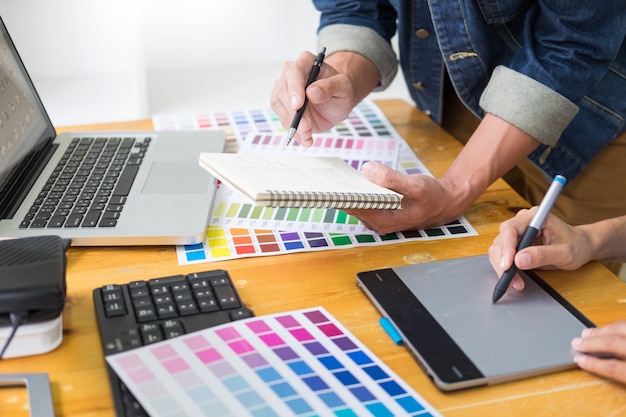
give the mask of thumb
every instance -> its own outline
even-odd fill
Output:
[[[515,264],[519,269],[526,270],[532,269],[537,267],[536,264],[537,263],[533,258],[531,250],[525,249],[515,254]]]
[[[401,183],[400,179],[402,175],[391,168],[381,163],[377,162],[369,161],[362,166],[362,173],[371,181],[383,187],[402,193],[399,187],[401,188]]]
[[[563,255],[564,249],[558,245],[534,245],[526,248],[517,253],[515,257],[515,264],[521,269],[528,270],[548,267],[552,268],[556,267],[560,269],[571,269],[568,264],[567,257]]]
[[[352,96],[352,86],[349,81],[344,75],[338,74],[334,74],[334,75],[322,78],[321,77],[307,88],[306,93],[309,100],[316,105],[333,98],[345,99]]]

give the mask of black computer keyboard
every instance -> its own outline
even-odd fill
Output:
[[[93,295],[98,327],[105,356],[129,350],[138,347],[231,321],[253,316],[253,312],[243,305],[227,270],[210,270],[201,272],[136,281],[119,285],[107,285],[94,290]],[[117,417],[148,416],[111,368],[107,365],[110,384]]]

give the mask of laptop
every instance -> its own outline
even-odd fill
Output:
[[[498,279],[486,255],[477,256],[396,267],[357,273],[357,284],[381,313],[392,324],[392,333],[399,333],[401,342],[415,358],[427,375],[440,390],[447,391],[500,383],[575,367],[574,352],[570,346],[571,340],[579,335],[584,328],[595,325],[531,271],[522,272],[526,285],[524,292],[509,291],[494,305],[491,300],[494,286]]]
[[[73,245],[87,246],[154,245],[194,244],[203,241],[217,181],[198,165],[198,156],[204,152],[223,152],[225,145],[225,133],[217,130],[163,132],[147,131],[106,132],[100,131],[68,132],[57,135],[2,20],[0,18],[0,239],[45,235],[56,235],[71,239]]]

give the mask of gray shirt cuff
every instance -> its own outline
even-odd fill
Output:
[[[336,24],[323,27],[318,34],[318,50],[325,46],[327,56],[335,52],[344,51],[354,52],[364,56],[374,63],[378,70],[380,75],[379,85],[374,90],[379,91],[386,89],[391,84],[398,70],[398,61],[396,55],[391,46],[387,41],[373,30],[365,27],[343,24]]]
[[[494,71],[489,82],[480,99],[480,105],[485,112],[491,113],[520,129],[545,145],[554,146],[565,129],[578,112],[578,106],[563,96],[541,83],[525,75],[504,66],[497,66]]]

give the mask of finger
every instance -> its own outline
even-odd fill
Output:
[[[530,269],[547,268],[557,268],[567,270],[575,269],[582,265],[580,260],[572,256],[573,252],[566,242],[561,244],[553,244],[529,246],[516,254],[515,261],[518,268],[526,270]]]
[[[329,71],[321,71],[317,81],[311,84],[307,89],[307,96],[311,103],[319,104],[332,98],[335,99],[347,99],[353,96],[353,87],[346,75],[337,73],[333,68],[324,64],[322,68]]]
[[[286,89],[286,94],[289,100],[288,107],[293,114],[304,104],[306,83],[314,61],[316,56],[311,53],[306,51],[301,53],[295,61],[285,69]]]
[[[529,219],[532,215],[529,209],[523,209],[518,212],[516,216],[502,223],[499,228],[499,235],[495,238],[490,251],[490,258],[493,266],[500,274],[509,268],[513,263],[515,258],[517,245],[528,224]]]
[[[525,281],[521,278],[519,274],[516,274],[513,279],[511,285],[511,287],[520,292],[524,290],[525,288]]]
[[[573,349],[579,352],[608,355],[623,359],[626,359],[626,336],[619,334],[605,334],[597,336],[587,336],[573,339],[571,345]]]
[[[609,335],[613,334],[626,336],[626,320],[619,320],[603,326],[587,328],[582,331],[581,335],[583,338],[595,336]]]
[[[591,373],[617,381],[624,383],[626,383],[626,362],[615,359],[602,359],[587,355],[577,355],[574,360],[580,368]]]
[[[312,136],[313,132],[311,128],[307,117],[303,116],[298,127],[294,136],[297,142],[303,146],[307,147],[311,147],[313,144],[313,140]]]
[[[289,118],[291,114],[288,102],[288,98],[284,73],[275,82],[270,97],[270,108],[279,116],[282,127],[288,127],[290,122]]]
[[[407,190],[403,190],[405,182],[402,181],[403,175],[395,171],[384,164],[370,161],[366,163],[362,166],[362,173],[371,181],[379,185],[397,192],[401,194],[407,194]]]

